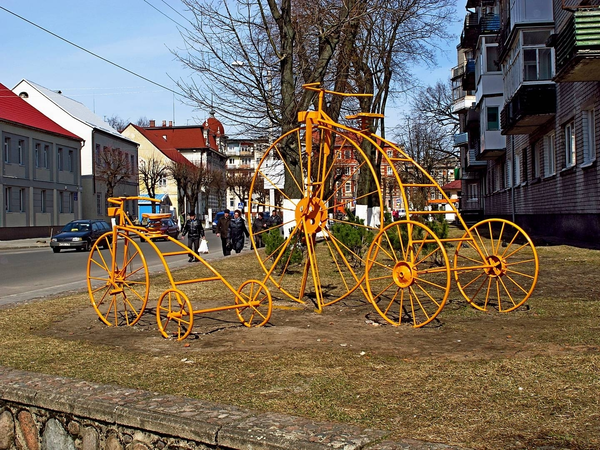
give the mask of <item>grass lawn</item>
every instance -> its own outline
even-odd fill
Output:
[[[98,322],[86,292],[0,309],[0,365],[21,369],[186,396],[246,407],[388,430],[390,439],[411,438],[483,449],[600,449],[600,252],[566,246],[539,247],[540,275],[536,291],[524,306],[509,314],[472,310],[454,288],[438,320],[421,329],[385,325],[358,292],[316,314],[311,306],[295,303],[273,290],[275,307],[269,327],[250,329],[242,327],[233,312],[198,318],[193,338],[182,342],[163,339],[158,333],[151,310],[135,327],[109,328]],[[248,278],[263,278],[252,253],[217,261],[214,266],[235,288]],[[234,302],[231,293],[212,284],[210,289],[201,284],[190,295],[193,304],[201,300]],[[164,274],[153,277],[150,299],[156,299],[168,284]],[[197,264],[177,272],[182,277],[196,278]]]

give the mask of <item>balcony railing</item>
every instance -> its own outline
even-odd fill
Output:
[[[470,48],[474,48],[478,38],[479,34],[479,26],[478,17],[477,13],[469,13],[465,18],[464,26],[463,30],[461,34],[461,39],[460,44],[463,49]]]
[[[471,59],[466,62],[465,71],[462,80],[462,86],[464,90],[475,90],[476,85],[475,80],[475,73],[476,65],[475,60]]]
[[[519,134],[530,134],[536,131],[536,129],[543,125],[556,114],[556,84],[544,84],[542,85],[522,85],[510,101],[504,107],[501,112],[501,124],[502,134],[514,135]]]
[[[469,149],[468,153],[466,169],[471,170],[481,170],[487,168],[487,161],[477,159],[477,149]]]
[[[574,12],[558,35],[555,44],[556,63],[557,73],[555,80],[563,82],[596,81],[600,81],[600,9],[579,9]]]
[[[452,69],[451,79],[454,80],[458,78],[461,78],[464,73],[465,69],[465,64],[461,64],[457,66],[456,66],[453,68]]]
[[[457,147],[468,144],[468,134],[469,133],[465,132],[463,133],[455,134],[454,137],[454,147]]]

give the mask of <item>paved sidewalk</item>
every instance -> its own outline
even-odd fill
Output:
[[[0,250],[5,249],[33,248],[38,248],[49,247],[50,243],[50,238],[48,237],[46,238],[34,238],[11,240],[0,240]]]

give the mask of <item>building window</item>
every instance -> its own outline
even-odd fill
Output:
[[[18,143],[18,161],[19,165],[23,165],[24,163],[23,150],[24,144],[24,140],[19,140]]]
[[[5,194],[5,210],[6,212],[10,212],[11,210],[11,188],[6,186],[4,196]]]
[[[393,168],[390,166],[388,166],[387,169],[387,174],[388,176],[392,176],[393,174]]]
[[[68,153],[67,165],[67,169],[69,172],[73,172],[74,162],[74,154],[72,150],[69,150]]]
[[[68,195],[68,199],[69,205],[68,203],[69,209],[69,213],[73,213],[74,211],[74,196],[72,192],[69,192]]]
[[[553,71],[552,60],[552,52],[551,48],[546,47],[545,43],[551,32],[543,30],[544,31],[523,31],[523,77],[524,81],[530,81],[551,80]]]
[[[351,191],[351,182],[346,182],[345,187],[345,191],[346,193],[350,193]]]
[[[538,141],[534,143],[532,151],[532,161],[533,177],[538,179],[541,175],[541,169],[540,165],[541,161],[541,152],[542,142]]]
[[[498,52],[498,46],[496,45],[490,46],[492,45],[486,45],[485,49],[486,51],[486,72],[498,72],[499,70],[498,59],[499,61]]]
[[[555,174],[556,170],[556,161],[555,138],[555,133],[551,133],[544,137],[544,175],[547,177]]]
[[[576,165],[576,153],[575,136],[574,123],[570,122],[564,126],[565,153],[565,165],[567,168]]]
[[[165,177],[161,177],[158,181],[158,187],[166,187],[167,183],[167,178]]]
[[[488,107],[487,110],[487,128],[485,128],[489,131],[497,131],[500,129],[499,126],[499,108],[496,106],[492,107]]]
[[[25,206],[26,202],[25,197],[26,194],[25,189],[19,189],[19,211],[23,213],[24,211],[25,213]]]
[[[97,215],[101,216],[102,215],[102,194],[97,192],[96,197]]]
[[[387,153],[386,151],[388,158],[392,158],[393,156],[393,151],[391,150],[387,150]]]
[[[44,146],[43,157],[43,162],[42,167],[48,169],[48,162],[49,146],[47,145]]]
[[[4,143],[4,162],[6,163],[10,163],[10,138],[6,137],[5,136]]]
[[[351,159],[352,157],[352,151],[350,150],[345,150],[345,159]]]
[[[60,171],[64,170],[63,169],[63,149],[59,147],[57,153],[57,169]]]
[[[47,191],[45,190],[41,190],[41,199],[40,208],[42,213],[46,213],[46,195]]]
[[[515,151],[514,158],[514,185],[517,186],[521,183],[521,150],[517,150],[519,151]]]
[[[41,147],[39,143],[37,143],[35,144],[34,153],[34,157],[35,167],[38,168],[40,167],[40,159],[39,161],[40,155],[40,147]]]
[[[595,114],[593,109],[588,110],[582,110],[583,146],[583,163],[586,164],[591,162],[595,160],[596,156],[595,139]]]
[[[234,199],[232,198],[230,198],[230,208],[234,208]]]

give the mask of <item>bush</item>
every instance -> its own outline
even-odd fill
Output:
[[[288,266],[298,264],[303,261],[303,247],[301,237],[297,235],[292,238],[294,242],[288,244],[283,254],[278,263],[278,270],[283,271],[287,264]],[[274,262],[281,250],[282,245],[286,240],[281,234],[279,226],[278,228],[273,228],[266,233],[263,234],[263,241],[265,245],[265,250],[268,256],[269,254]],[[292,253],[290,257],[290,252]]]
[[[349,219],[344,223],[335,223],[331,228],[331,232],[335,238],[345,245],[340,248],[347,260],[355,267],[361,267],[364,255],[373,241],[375,234],[371,231],[363,226],[356,225],[364,225],[364,221],[347,210],[346,213]]]

